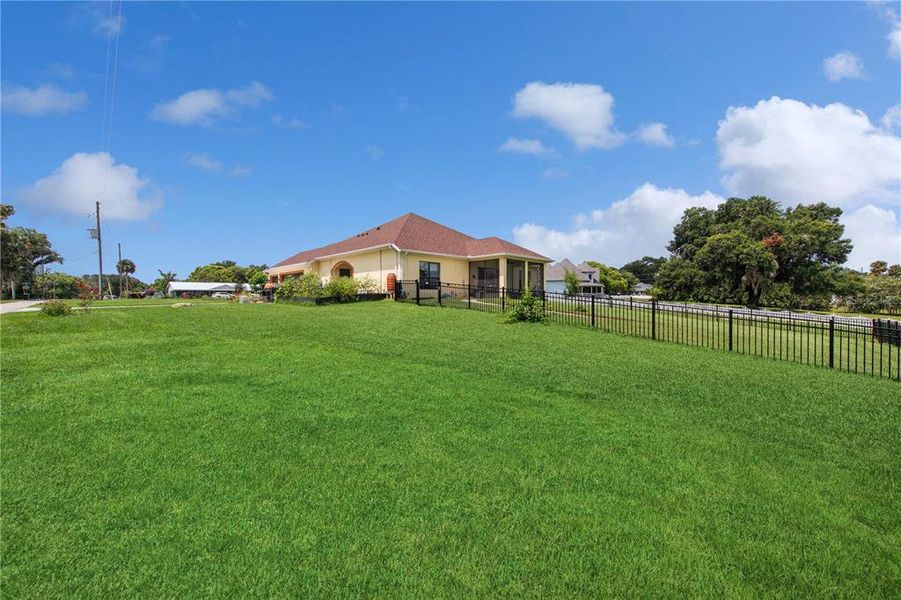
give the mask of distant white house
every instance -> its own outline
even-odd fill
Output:
[[[565,292],[565,282],[564,278],[567,271],[574,272],[578,275],[580,282],[580,293],[604,293],[603,285],[599,282],[599,270],[591,266],[584,262],[579,265],[575,265],[568,259],[564,259],[559,262],[547,268],[546,281],[546,290],[556,292]]]
[[[250,291],[251,287],[247,284],[238,284],[227,282],[194,282],[186,281],[182,282],[174,281],[169,281],[166,292],[168,296],[173,297],[181,296],[185,294],[193,296],[198,296],[211,295],[217,292],[234,293],[239,286],[245,291]]]
[[[644,295],[649,294],[653,286],[650,284],[644,282],[640,282],[634,286],[634,292],[637,294]]]

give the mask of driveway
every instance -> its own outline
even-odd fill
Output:
[[[0,303],[0,314],[13,313],[36,305],[45,301],[43,300],[24,300],[18,301]]]

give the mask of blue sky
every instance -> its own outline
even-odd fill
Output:
[[[197,265],[221,259],[271,264],[299,250],[323,245],[412,210],[474,236],[500,235],[557,258],[593,258],[616,266],[644,254],[661,255],[674,222],[687,205],[714,205],[728,195],[768,194],[788,205],[822,199],[843,207],[848,232],[857,247],[850,263],[858,267],[878,257],[901,263],[901,7],[897,4],[650,4],[424,4],[126,3],[118,20],[119,4],[19,3],[2,3],[2,196],[18,208],[13,223],[42,228],[67,260],[58,270],[81,274],[97,269],[87,229],[94,198],[105,204],[104,255],[114,257],[116,241],[138,265],[138,277],[151,281],[159,268],[185,276]],[[119,44],[114,103],[109,100],[117,39]]]

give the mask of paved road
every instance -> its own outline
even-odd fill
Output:
[[[40,304],[44,300],[21,300],[23,301],[5,302],[0,304],[0,314],[12,313]]]

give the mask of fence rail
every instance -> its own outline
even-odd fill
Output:
[[[698,346],[864,374],[901,381],[901,321],[886,319],[872,319],[722,307],[710,305],[673,303],[593,296],[572,296],[557,292],[537,291],[547,318],[553,322],[685,345]],[[396,282],[394,299],[400,302],[501,313],[511,310],[520,299],[520,292],[499,287],[444,283],[421,286],[418,280]]]

